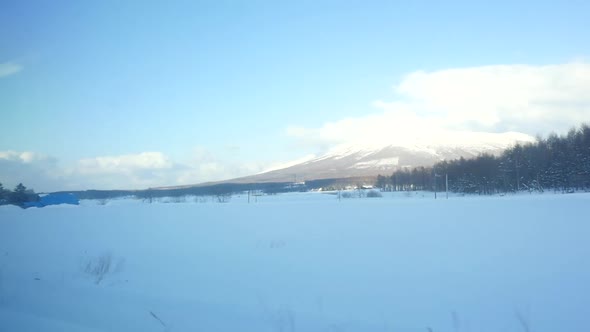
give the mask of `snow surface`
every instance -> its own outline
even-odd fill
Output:
[[[196,202],[147,204],[137,200],[115,200],[103,205],[87,200],[80,206],[56,206],[23,210],[10,206],[0,207],[0,330],[5,331],[418,331],[584,331],[590,324],[590,254],[588,213],[590,209],[590,194],[555,194],[484,197],[456,197],[434,200],[431,193],[387,194],[382,198],[342,199],[321,192],[256,197],[256,203],[247,204],[244,194],[222,205],[213,198]],[[101,280],[87,271],[101,260],[112,263]]]
[[[396,166],[399,164],[399,160],[398,156],[393,158],[389,158],[379,159],[361,162],[359,162],[348,168],[356,168],[358,169],[376,167],[387,167]]]

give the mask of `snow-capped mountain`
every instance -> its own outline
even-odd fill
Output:
[[[461,157],[471,158],[483,153],[498,155],[504,150],[518,143],[525,143],[534,142],[534,138],[528,135],[514,132],[500,133],[454,132],[443,135],[439,141],[426,143],[416,140],[399,143],[393,142],[385,144],[363,143],[345,144],[337,145],[321,156],[313,158],[308,157],[297,163],[285,163],[286,167],[277,168],[252,176],[240,179],[241,180],[260,182],[282,182],[337,178],[372,176],[379,174],[387,175],[398,169],[406,167],[430,166],[439,161],[456,159]]]

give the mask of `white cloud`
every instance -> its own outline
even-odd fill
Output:
[[[491,66],[443,70],[430,73],[416,72],[408,75],[395,89],[400,96],[406,97],[410,103],[418,103],[431,115],[444,117],[446,124],[465,128],[472,126],[490,130],[531,128],[531,124],[545,129],[549,126],[558,125],[565,121],[571,126],[588,119],[590,112],[590,63],[570,63],[568,64],[541,66],[518,65],[506,66]]]
[[[3,63],[0,63],[0,78],[3,77],[12,75],[17,73],[19,72],[24,68],[20,65],[12,62],[7,62]]]
[[[69,188],[98,189],[137,189],[146,188],[152,186],[162,185],[174,177],[170,175],[179,168],[166,156],[160,152],[141,152],[143,153],[114,156],[103,156],[79,160],[75,165],[63,170],[69,183]]]
[[[159,152],[145,152],[133,155],[109,156],[78,160],[77,171],[83,174],[110,173],[132,173],[137,171],[152,170],[152,171],[172,168],[173,166],[172,162],[163,154]]]
[[[27,151],[23,152],[19,152],[8,150],[10,151],[0,151],[0,160],[11,161],[16,161],[28,164],[35,162],[44,161],[50,161],[53,159],[44,155],[33,152]]]
[[[0,183],[7,188],[13,188],[17,184],[22,182],[28,187],[36,190],[41,191],[58,186],[61,181],[56,159],[48,156],[32,152],[0,151]]]
[[[456,133],[475,132],[495,132],[516,131],[534,135],[538,133],[545,134],[551,131],[561,132],[590,119],[590,64],[579,62],[558,65],[540,66],[518,65],[505,65],[450,69],[431,72],[418,71],[409,74],[394,88],[395,100],[387,102],[379,99],[372,104],[379,111],[360,117],[340,119],[317,128],[287,127],[287,135],[312,142],[353,143],[391,142],[404,144],[437,142],[448,137],[464,137]]]
[[[80,188],[119,189],[141,189],[150,187],[184,185],[212,181],[223,180],[251,174],[253,170],[258,171],[259,165],[241,164],[219,158],[213,153],[202,147],[196,147],[186,162],[179,162],[173,161],[162,152],[145,152],[137,154],[117,156],[106,156],[80,160],[75,167],[69,170],[69,174],[81,181],[75,186]]]

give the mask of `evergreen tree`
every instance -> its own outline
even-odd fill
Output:
[[[21,206],[23,203],[27,201],[27,188],[21,183],[19,183],[15,188],[11,194],[10,201],[13,204]]]
[[[0,205],[5,203],[8,197],[8,192],[3,186],[1,182],[0,185]]]
[[[15,188],[9,195],[8,203],[23,207],[24,203],[28,202],[32,202],[39,201],[40,197],[31,190],[27,189],[21,182]]]

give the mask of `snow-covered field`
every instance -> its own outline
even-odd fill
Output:
[[[257,197],[250,205],[244,195],[221,205],[215,201],[149,204],[132,200],[115,200],[103,205],[90,201],[78,206],[58,206],[24,210],[9,206],[0,207],[0,331],[219,331],[269,332],[320,331],[464,332],[507,331],[586,331],[590,326],[590,194],[555,194],[484,197],[456,197],[434,200],[430,193],[386,195],[381,198],[341,199],[320,192]]]

